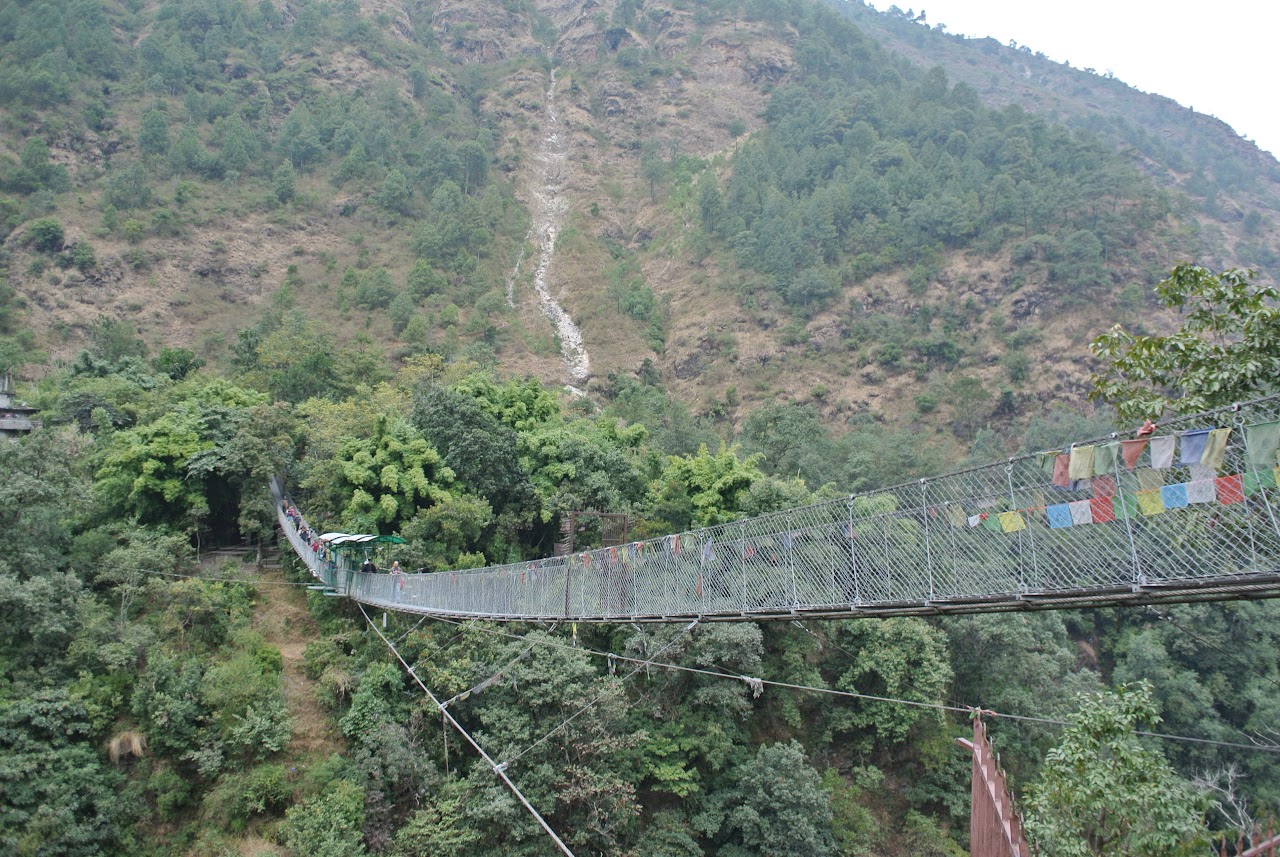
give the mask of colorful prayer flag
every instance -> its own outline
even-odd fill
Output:
[[[1188,486],[1184,483],[1169,485],[1161,487],[1161,501],[1166,509],[1183,508],[1187,506],[1189,501],[1188,494]]]
[[[1120,445],[1117,441],[1096,446],[1094,451],[1093,476],[1101,476],[1113,473],[1116,468],[1117,457],[1119,453]]]
[[[1276,487],[1275,474],[1274,468],[1265,470],[1249,471],[1243,475],[1243,489],[1246,497],[1251,496],[1259,489],[1272,488]]]
[[[1161,495],[1160,489],[1139,491],[1137,494],[1138,511],[1145,516],[1152,516],[1160,514],[1164,511],[1164,506]]]
[[[1105,523],[1114,521],[1116,517],[1115,510],[1113,503],[1113,498],[1107,497],[1096,497],[1089,500],[1091,511],[1091,518],[1094,523]]]
[[[1209,429],[1203,429],[1185,432],[1181,436],[1181,447],[1179,460],[1182,465],[1187,466],[1200,463],[1209,435]]]
[[[1052,483],[1055,486],[1065,488],[1070,487],[1072,481],[1069,474],[1070,456],[1066,454],[1059,454],[1055,461],[1055,466]]]
[[[1220,428],[1211,430],[1199,465],[1212,469],[1215,473],[1223,469],[1224,462],[1232,429],[1228,428]]]
[[[1091,481],[1092,494],[1096,498],[1109,498],[1115,495],[1116,489],[1116,484],[1115,477],[1107,475],[1105,476],[1096,476]]]
[[[1215,478],[1193,480],[1187,483],[1187,500],[1189,504],[1199,504],[1210,503],[1216,501]]]
[[[1158,470],[1172,468],[1176,441],[1176,436],[1171,435],[1152,438],[1150,442],[1151,458],[1151,467]]]
[[[1136,466],[1138,461],[1143,451],[1149,443],[1148,438],[1141,438],[1121,441],[1121,455],[1127,469],[1132,471]]]
[[[1215,478],[1215,484],[1218,501],[1224,505],[1229,505],[1243,502],[1245,498],[1241,476],[1236,474]]]
[[[1069,459],[1069,475],[1072,480],[1079,480],[1091,478],[1094,474],[1093,467],[1095,446],[1089,445],[1071,447]]]
[[[1026,523],[1020,512],[1016,511],[1002,512],[998,516],[1000,528],[1006,533],[1016,532],[1026,529]]]
[[[1065,528],[1073,525],[1070,509],[1068,504],[1064,503],[1046,507],[1046,513],[1050,528]]]
[[[1138,507],[1136,497],[1131,494],[1117,494],[1112,500],[1113,512],[1116,517],[1129,518],[1137,515]]]
[[[1276,452],[1280,447],[1280,421],[1245,426],[1246,461],[1250,469],[1256,470],[1273,468],[1277,466]]]
[[[1074,527],[1093,523],[1091,507],[1089,499],[1068,503]]]

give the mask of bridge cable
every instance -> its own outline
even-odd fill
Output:
[[[362,603],[356,602],[368,624],[385,643],[430,700],[438,709],[442,715],[477,752],[507,786],[538,823],[567,857],[576,857],[550,826],[544,818],[532,805],[506,773],[506,763],[498,764],[489,755],[467,731],[448,711],[422,681],[415,671],[386,636],[381,632],[366,611]]]
[[[751,687],[768,686],[840,697],[882,702],[954,713],[971,716],[979,712],[983,715],[1002,719],[1066,727],[1074,725],[1071,721],[1059,719],[999,712],[984,708],[952,705],[900,699],[829,688],[818,687],[733,674],[720,671],[665,663],[654,660],[642,661],[638,658],[543,641],[535,641],[541,645],[579,651],[600,657],[677,671],[698,674],[744,682]],[[1137,736],[1173,741],[1280,754],[1280,745],[1255,743],[1232,742],[1144,730],[1134,730]],[[486,633],[524,639],[517,635],[477,625],[476,629]],[[462,624],[454,620],[439,618],[443,623]]]

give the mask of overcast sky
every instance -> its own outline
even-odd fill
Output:
[[[974,37],[990,36],[1005,44],[1013,40],[1058,61],[1068,61],[1076,68],[1092,67],[1100,73],[1110,70],[1118,78],[1140,90],[1157,93],[1222,120],[1266,150],[1280,157],[1280,118],[1276,88],[1280,78],[1275,55],[1280,49],[1280,4],[1271,0],[1222,0],[1194,3],[1182,0],[906,0],[871,0],[871,5],[882,10],[892,5],[926,12],[929,25],[945,24],[947,32]]]

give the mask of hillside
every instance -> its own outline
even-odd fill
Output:
[[[1167,115],[1167,101],[988,43],[966,43],[855,5],[842,7],[863,31],[813,3],[424,3],[260,4],[8,2],[0,15],[3,195],[12,336],[62,362],[73,358],[101,318],[127,321],[152,348],[185,347],[216,366],[263,367],[283,314],[298,308],[311,326],[297,336],[332,337],[370,356],[436,351],[610,396],[610,376],[634,375],[649,360],[666,388],[700,413],[735,424],[761,401],[810,402],[835,424],[872,418],[932,425],[964,437],[967,411],[998,425],[1054,401],[1079,402],[1088,366],[1083,343],[1118,320],[1148,324],[1145,290],[1178,258],[1268,266],[1275,247],[1275,163],[1213,122],[1193,122],[1175,133],[1135,124]],[[1097,141],[1051,124],[1058,119],[1096,131]],[[954,408],[959,377],[972,400]]]

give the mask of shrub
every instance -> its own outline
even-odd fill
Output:
[[[64,238],[64,231],[60,222],[54,218],[42,218],[32,222],[28,230],[28,243],[37,250],[43,252],[57,252],[62,249]]]

